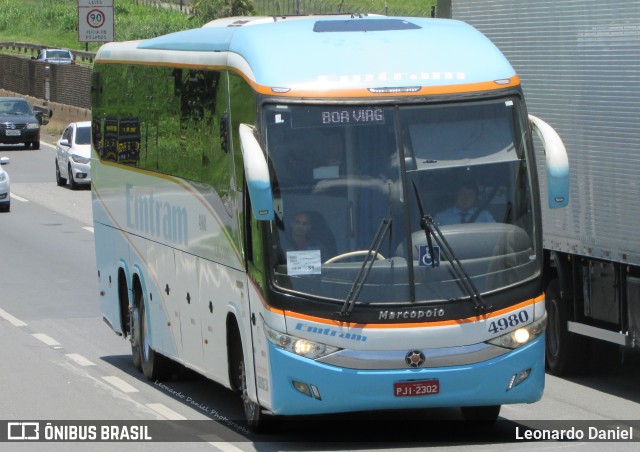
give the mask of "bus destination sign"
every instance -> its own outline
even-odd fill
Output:
[[[297,108],[293,109],[292,120],[292,128],[319,127],[366,125],[385,124],[385,118],[384,111],[382,108],[369,106],[365,107],[348,107],[343,106],[339,107],[325,107]]]

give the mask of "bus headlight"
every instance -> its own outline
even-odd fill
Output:
[[[511,332],[488,341],[487,342],[493,345],[499,346],[501,347],[514,349],[522,346],[530,342],[542,334],[546,330],[547,316],[546,311],[544,316],[540,319],[526,326],[517,329]]]
[[[263,322],[266,336],[269,341],[277,347],[300,356],[303,356],[314,360],[326,356],[339,350],[339,348],[318,342],[311,341],[307,339],[300,338],[283,333],[273,329]]]

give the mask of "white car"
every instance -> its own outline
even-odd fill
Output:
[[[64,186],[69,182],[69,187],[73,190],[77,189],[81,185],[87,185],[91,183],[90,170],[91,144],[91,121],[83,121],[69,124],[56,144],[56,156],[55,160],[56,182],[58,186]]]
[[[51,64],[76,65],[75,57],[70,50],[62,49],[41,49],[37,57],[33,57],[31,58],[37,61]]]
[[[10,181],[8,173],[4,170],[3,166],[10,163],[10,159],[7,157],[1,157],[0,160],[0,211],[6,212],[10,211]]]

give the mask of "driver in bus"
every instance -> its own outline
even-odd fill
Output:
[[[317,231],[314,227],[319,226],[313,220],[314,215],[310,212],[303,211],[295,214],[289,225],[288,230],[282,242],[282,249],[285,251],[320,250],[322,258],[326,260],[329,256],[331,245],[323,243],[317,238],[322,234],[319,227]]]
[[[486,210],[482,209],[477,205],[478,193],[478,188],[475,183],[467,181],[462,183],[459,187],[457,192],[455,205],[435,215],[435,222],[440,226],[452,224],[473,223],[483,223],[496,222],[491,214]]]

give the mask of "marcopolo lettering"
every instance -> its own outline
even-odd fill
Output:
[[[433,318],[441,318],[445,316],[445,310],[442,308],[431,308],[433,309],[415,310],[380,310],[378,320],[421,320]]]

